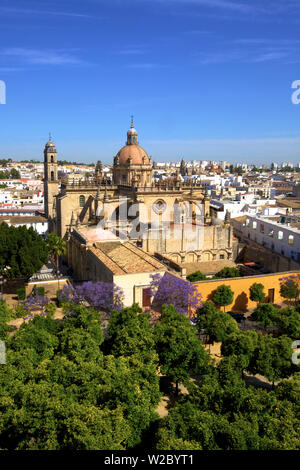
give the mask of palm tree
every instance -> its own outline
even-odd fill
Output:
[[[53,233],[50,233],[47,237],[46,241],[49,251],[50,255],[55,261],[56,269],[58,284],[58,290],[59,288],[59,279],[58,275],[59,261],[59,257],[65,254],[66,254],[67,250],[66,246],[66,242],[63,240],[58,236]]]

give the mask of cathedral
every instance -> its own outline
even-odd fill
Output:
[[[81,181],[62,181],[59,186],[58,174],[57,151],[51,138],[46,144],[44,152],[45,178],[44,176],[45,213],[52,231],[67,241],[70,253],[78,233],[100,233],[106,237],[108,233],[114,235],[121,243],[134,246],[149,256],[158,259],[165,264],[181,266],[191,263],[198,263],[207,262],[222,260],[235,260],[234,240],[229,218],[227,216],[223,225],[218,223],[210,216],[210,198],[206,189],[199,184],[189,181],[183,183],[178,173],[176,177],[154,183],[152,178],[153,170],[152,158],[139,144],[138,135],[132,120],[125,146],[121,148],[113,159],[112,178],[108,180],[97,166],[94,176]],[[73,264],[77,254],[68,257],[69,264]],[[87,277],[83,273],[80,277]]]

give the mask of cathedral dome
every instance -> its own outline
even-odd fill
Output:
[[[133,123],[133,117],[131,123],[131,127],[127,133],[127,142],[125,146],[119,151],[115,159],[116,165],[151,165],[151,161],[146,151],[142,147],[138,145],[138,140],[137,142],[138,134]]]
[[[120,165],[126,165],[130,164],[135,165],[149,165],[151,164],[150,159],[146,151],[141,147],[137,144],[131,144],[125,146],[118,152],[117,157]]]

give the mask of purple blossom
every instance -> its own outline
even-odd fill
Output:
[[[124,293],[121,288],[120,288],[113,283],[98,282],[94,283],[90,281],[84,283],[81,285],[74,288],[70,285],[65,285],[62,290],[58,299],[58,301],[79,304],[84,304],[98,310],[103,310],[109,312],[114,309],[120,311],[122,310],[123,306]]]
[[[300,285],[300,274],[293,274],[295,275],[290,275],[279,279],[281,285],[285,284],[296,283],[298,285]]]
[[[200,308],[202,304],[202,296],[198,291],[195,285],[180,278],[167,274],[163,276],[159,274],[150,275],[152,279],[151,284],[151,295],[153,296],[153,300],[152,304],[153,308],[159,308],[164,304],[168,305],[173,304],[178,312],[190,318],[192,318],[196,309]]]
[[[23,318],[26,320],[31,320],[35,317],[34,316],[38,314],[45,317],[47,316],[47,312],[46,314],[45,309],[50,302],[52,302],[48,298],[41,296],[36,295],[38,296],[32,296],[27,298],[22,304],[24,307],[26,316]]]

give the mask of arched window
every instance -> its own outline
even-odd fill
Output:
[[[55,157],[51,156],[51,163],[54,163],[54,158]]]
[[[51,171],[51,181],[55,181],[54,171]]]
[[[79,202],[80,208],[83,208],[85,205],[85,196],[81,195],[79,198]]]

